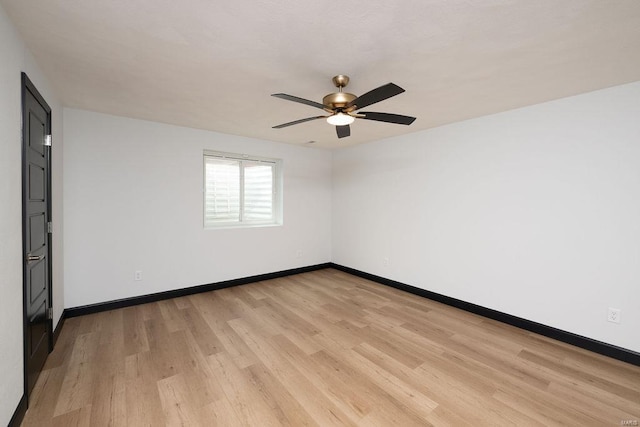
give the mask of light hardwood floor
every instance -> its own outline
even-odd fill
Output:
[[[24,420],[24,426],[74,425],[155,426],[169,425],[240,426],[368,425],[387,426],[438,425],[519,425],[620,425],[623,420],[640,420],[640,368],[331,269],[319,271],[91,315],[68,319],[33,393],[31,405]]]

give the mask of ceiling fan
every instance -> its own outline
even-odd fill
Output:
[[[272,96],[287,100],[304,104],[324,110],[331,115],[315,116],[297,120],[272,127],[278,129],[318,119],[326,119],[328,123],[335,126],[338,138],[350,136],[350,125],[357,118],[398,124],[409,125],[415,121],[415,117],[386,113],[357,111],[363,108],[405,92],[402,88],[392,83],[381,86],[358,97],[350,93],[342,92],[349,82],[349,77],[345,75],[336,75],[332,80],[339,92],[326,95],[321,103],[282,93],[272,94]]]

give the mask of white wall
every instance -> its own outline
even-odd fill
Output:
[[[640,352],[640,100],[640,82],[638,82],[411,134],[338,151],[334,153],[333,192],[333,262]],[[607,307],[622,308],[621,324],[606,322]]]
[[[62,120],[60,104],[1,6],[0,7],[0,425],[6,425],[15,411],[23,392],[22,272],[21,141],[21,72],[25,71],[52,108],[53,139],[56,145],[53,155],[53,218],[61,219],[54,224],[53,265],[53,282],[54,325],[58,322],[64,308],[62,274],[62,201],[61,196]]]
[[[328,262],[331,258],[331,152],[276,143],[65,108],[64,122],[65,134],[64,182],[65,214],[65,300],[67,308],[78,306]],[[202,210],[203,153],[205,149],[250,154],[283,159],[284,187],[284,225],[275,227],[210,230],[203,229]],[[143,281],[134,281],[135,270],[143,271]]]

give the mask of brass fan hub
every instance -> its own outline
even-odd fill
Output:
[[[343,92],[339,92],[337,93],[333,93],[325,96],[322,103],[327,107],[333,110],[339,108],[343,108],[350,102],[356,98],[356,96],[352,94]]]

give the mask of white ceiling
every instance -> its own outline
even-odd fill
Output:
[[[380,0],[358,1],[264,0],[242,1],[187,0],[0,0],[66,106],[294,144],[317,141],[314,146],[334,148],[406,133],[611,86],[640,80],[640,0]],[[357,95],[392,81],[407,90],[402,94],[365,109],[417,116],[411,127],[357,119],[351,127],[351,137],[338,140],[333,127],[321,120],[277,130],[271,126],[322,113],[314,108],[269,96],[281,92],[321,102],[323,96],[335,90],[330,79],[338,73],[352,77],[347,90]]]

